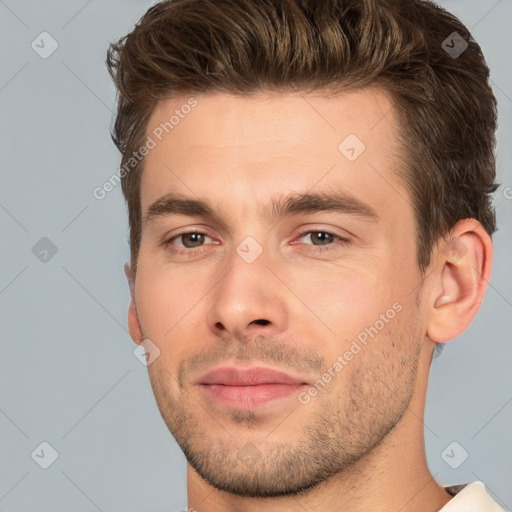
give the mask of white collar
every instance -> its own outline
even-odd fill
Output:
[[[468,484],[449,501],[439,512],[506,512],[491,496],[487,491],[483,482],[480,481],[476,481]]]

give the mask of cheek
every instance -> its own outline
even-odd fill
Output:
[[[139,317],[148,337],[163,341],[172,336],[179,325],[183,320],[190,309],[195,297],[194,287],[186,287],[184,280],[171,279],[170,275],[149,270],[141,265],[138,270],[135,293]]]
[[[343,369],[344,379],[353,368],[376,362],[387,360],[407,349],[408,337],[408,323],[415,313],[413,293],[408,296],[397,285],[396,276],[384,272],[375,265],[371,270],[340,269],[330,272],[317,272],[310,270],[295,275],[290,285],[298,297],[303,298],[308,307],[323,324],[314,321],[316,326],[321,325],[323,331],[328,333],[328,338],[322,343],[319,339],[319,331],[310,330],[304,322],[304,308],[300,303],[293,313],[299,324],[303,326],[310,343],[314,344],[317,350],[322,352],[328,366],[334,364],[340,356]],[[326,325],[330,331],[323,330]]]
[[[314,268],[310,264],[309,268],[296,269],[289,276],[288,283],[290,288],[296,295],[313,313],[319,317],[339,336],[349,335],[355,328],[363,329],[369,321],[374,321],[394,303],[390,298],[389,284],[384,281],[376,267],[369,269],[359,269],[354,266],[347,268],[341,268],[337,266],[325,266]]]
[[[177,376],[178,367],[181,362],[190,356],[190,352],[197,353],[208,348],[207,344],[206,322],[208,303],[205,296],[209,288],[206,281],[192,278],[190,273],[185,274],[176,272],[172,273],[167,269],[156,269],[148,265],[141,264],[138,270],[136,292],[137,307],[144,335],[156,344],[160,351],[159,358],[149,368],[151,378],[158,382],[162,379],[177,392],[177,383],[173,381]]]

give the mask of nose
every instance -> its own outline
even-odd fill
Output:
[[[277,335],[286,330],[288,319],[285,290],[269,269],[265,252],[253,262],[247,262],[234,250],[227,265],[227,271],[212,292],[207,317],[208,326],[216,336],[228,338],[236,337],[241,340],[245,336],[268,335]]]

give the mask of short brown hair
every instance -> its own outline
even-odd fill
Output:
[[[460,20],[429,0],[165,0],[151,7],[131,32],[109,48],[107,59],[108,68],[118,90],[118,109],[112,137],[122,156],[122,166],[142,143],[149,118],[158,101],[184,94],[223,92],[242,95],[269,90],[286,92],[322,89],[337,91],[374,85],[381,87],[391,94],[401,121],[400,132],[406,155],[403,177],[412,198],[416,221],[417,261],[422,272],[428,267],[435,243],[452,229],[457,221],[466,218],[478,219],[490,236],[497,228],[492,196],[498,186],[495,182],[495,157],[496,101],[489,83],[489,71],[480,48]],[[122,178],[123,193],[128,204],[132,269],[135,273],[141,235],[140,181],[143,161]],[[460,54],[450,52],[450,48],[458,49]]]

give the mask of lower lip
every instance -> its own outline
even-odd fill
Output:
[[[240,409],[251,409],[256,407],[260,407],[274,400],[287,397],[298,394],[306,385],[267,384],[244,386],[235,386],[215,384],[203,384],[201,387],[207,396],[228,407]]]

